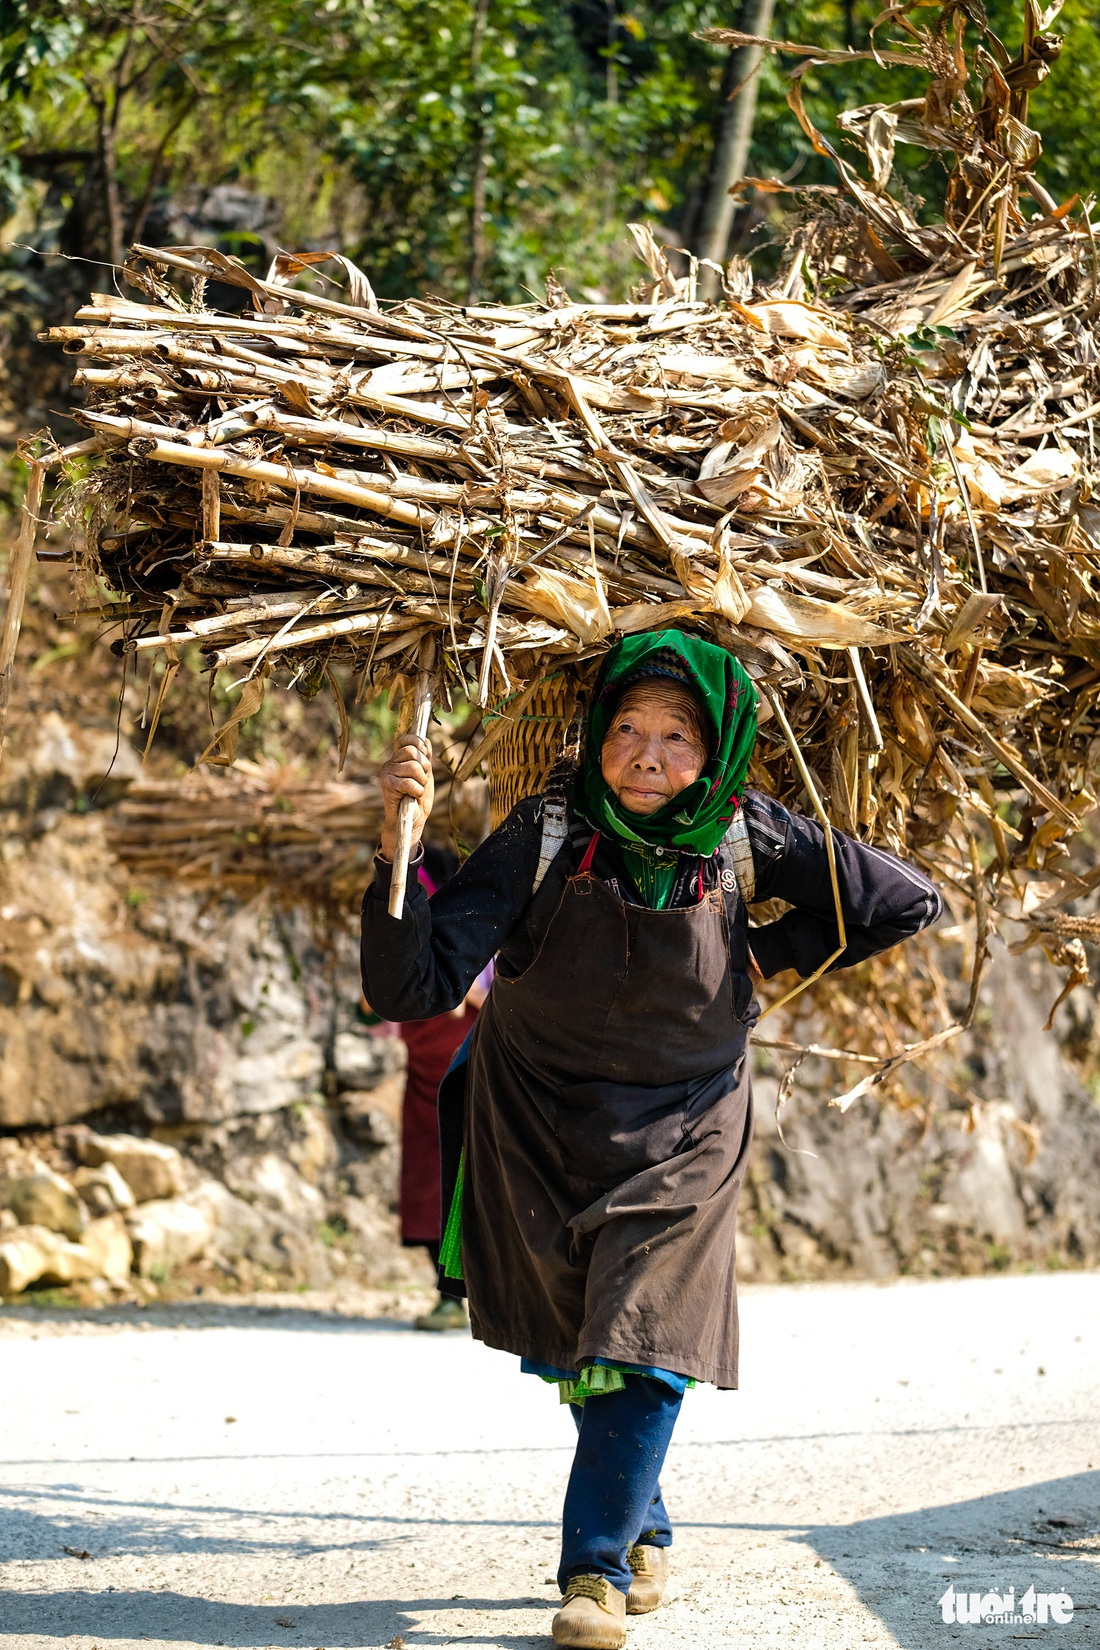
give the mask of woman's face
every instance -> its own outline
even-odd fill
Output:
[[[653,814],[698,777],[707,759],[701,732],[699,711],[689,691],[672,682],[651,681],[627,690],[617,708],[601,748],[601,769],[604,780],[625,809],[642,816]]]

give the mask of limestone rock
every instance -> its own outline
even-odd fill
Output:
[[[54,710],[49,710],[37,722],[35,740],[26,753],[27,768],[40,787],[44,785],[55,804],[86,791],[100,791],[99,802],[113,800],[127,789],[132,781],[143,778],[142,762],[130,743],[105,730],[85,727],[66,721]]]
[[[160,1079],[146,1082],[142,1105],[150,1120],[169,1122],[214,1122],[280,1110],[310,1099],[320,1090],[333,1011],[328,987],[320,984],[327,965],[304,911],[275,914],[258,902],[245,906],[228,899],[212,905],[209,899],[189,894],[150,901],[137,920],[180,951],[180,989],[152,1005],[144,1035],[143,1068]],[[347,978],[355,977],[349,955]]]
[[[246,1052],[241,1052],[233,1062],[233,1082],[230,1102],[235,1112],[246,1114],[266,1111],[304,1100],[319,1089],[324,1069],[323,1054],[317,1043],[306,1037],[286,1038],[277,1025],[270,1025],[252,1036]]]
[[[286,1272],[309,1289],[323,1289],[331,1285],[337,1251],[328,1249],[312,1231],[284,1225],[274,1233],[275,1251],[278,1257],[277,1269]]]
[[[215,1229],[209,1252],[214,1261],[233,1273],[253,1277],[252,1266],[314,1288],[325,1287],[332,1279],[333,1264],[344,1260],[326,1241],[338,1182],[340,1147],[332,1127],[333,1115],[319,1105],[298,1105],[279,1112],[238,1118],[209,1129],[189,1146],[190,1159],[210,1176],[189,1198],[207,1213]]]
[[[350,932],[339,935],[340,967],[330,971],[306,910],[278,914],[228,897],[211,902],[206,892],[163,888],[142,905],[129,905],[130,877],[108,851],[107,810],[76,814],[57,811],[82,790],[89,768],[63,727],[56,726],[29,788],[41,799],[43,773],[57,776],[58,808],[38,808],[34,835],[9,835],[0,872],[0,1129],[60,1126],[108,1107],[149,1123],[214,1122],[306,1102],[320,1089],[331,1026],[352,1014],[355,995],[354,939]],[[5,760],[0,793],[15,772]]]
[[[373,1199],[383,1211],[396,1207],[392,1154],[376,1151],[370,1157],[351,1160],[343,1168],[340,1180],[340,1190],[344,1195],[359,1199]]]
[[[349,1242],[358,1257],[361,1273],[366,1275],[372,1284],[379,1287],[405,1287],[411,1284],[423,1287],[434,1280],[435,1272],[423,1247],[401,1247],[396,1240],[395,1220],[383,1202],[375,1194],[365,1198],[348,1195],[341,1202],[342,1218],[347,1229]]]
[[[261,1212],[220,1182],[211,1178],[203,1180],[187,1200],[204,1215],[213,1231],[208,1251],[215,1262],[228,1266],[245,1256],[263,1265],[274,1266],[279,1262],[271,1240],[271,1224]]]
[[[188,1199],[210,1220],[213,1231],[206,1256],[231,1275],[248,1277],[253,1284],[256,1280],[254,1269],[290,1277],[293,1282],[312,1288],[323,1288],[331,1284],[330,1254],[317,1236],[312,1206],[309,1218],[300,1222],[290,1220],[286,1215],[261,1204],[248,1203],[217,1180],[204,1180]]]
[[[324,1107],[317,1105],[301,1105],[295,1108],[296,1126],[287,1145],[287,1154],[291,1162],[305,1181],[312,1187],[324,1187],[330,1184],[338,1161],[338,1151],[331,1123]]]
[[[133,1257],[131,1239],[122,1212],[113,1212],[93,1221],[84,1233],[82,1244],[91,1256],[95,1266],[95,1275],[117,1283],[123,1282],[130,1273]]]
[[[73,1187],[65,1178],[43,1166],[34,1173],[8,1181],[2,1198],[15,1214],[20,1225],[43,1227],[54,1233],[60,1233],[74,1241],[79,1239],[87,1224],[87,1217],[83,1204]]]
[[[46,1230],[33,1228],[15,1228],[0,1241],[0,1295],[17,1295],[42,1277],[46,1262],[46,1252],[37,1240],[37,1232]]]
[[[272,1151],[250,1160],[244,1173],[238,1169],[230,1186],[237,1194],[265,1207],[297,1224],[312,1225],[324,1219],[326,1205],[322,1193],[299,1174],[293,1165],[277,1152]]]
[[[1020,1137],[1013,1127],[1015,1112],[1007,1102],[989,1101],[973,1109],[967,1131],[960,1130],[958,1144],[949,1169],[945,1172],[936,1219],[972,1229],[978,1237],[1017,1249],[1026,1241],[1026,1221],[1017,1186],[1018,1167],[1012,1161],[1019,1158]]]
[[[1015,956],[995,937],[981,987],[982,1017],[950,1046],[955,1081],[945,1089],[935,1065],[905,1068],[907,1107],[865,1096],[843,1114],[825,1104],[842,1081],[833,1065],[805,1060],[783,1118],[782,1140],[774,1118],[777,1069],[757,1070],[755,1140],[740,1206],[741,1226],[753,1235],[757,1281],[791,1278],[975,1273],[1012,1264],[1044,1265],[1054,1256],[1093,1266],[1100,1258],[1100,1111],[1056,1037],[1042,1028],[1058,984],[1054,971],[1035,951]],[[1058,1015],[1077,1015],[1073,1044],[1091,1048],[1099,1026],[1094,996],[1079,988]],[[828,1040],[827,1023],[808,1021],[799,1028],[799,1041]],[[965,985],[959,984],[951,1008],[960,1015],[966,1005]]]
[[[59,1234],[48,1234],[52,1240],[40,1281],[53,1285],[64,1285],[76,1282],[88,1281],[98,1275],[97,1258],[81,1243],[73,1243],[65,1240]]]
[[[202,1142],[190,1152],[193,1160],[242,1200],[310,1230],[325,1218],[326,1194],[334,1188],[337,1147],[323,1107],[301,1106],[274,1113],[238,1118],[205,1132]]]
[[[405,1048],[399,1039],[390,1037],[374,1037],[362,1032],[348,1030],[338,1033],[334,1040],[332,1063],[340,1089],[361,1090],[373,1088],[384,1078],[404,1066]]]
[[[72,1176],[72,1184],[93,1216],[105,1216],[115,1212],[124,1211],[134,1206],[135,1200],[132,1190],[113,1162],[107,1161],[96,1167],[86,1166],[76,1170]]]
[[[379,1100],[375,1091],[348,1091],[341,1095],[344,1130],[355,1144],[372,1152],[381,1151],[396,1145],[399,1135],[398,1125],[388,1110]]]
[[[63,1285],[80,1281],[88,1281],[97,1275],[97,1260],[84,1245],[72,1243],[44,1226],[30,1225],[17,1228],[0,1243],[0,1293],[18,1294],[35,1282]]]
[[[178,1198],[151,1201],[130,1212],[125,1218],[133,1246],[135,1266],[140,1276],[162,1278],[175,1269],[198,1257],[207,1247],[212,1235],[210,1221],[202,1210]]]
[[[149,997],[165,997],[180,971],[179,948],[151,941],[136,930],[136,914],[126,906],[127,881],[106,851],[102,814],[65,815],[56,827],[27,838],[8,836],[0,879],[0,1129],[59,1125],[108,1105],[116,1108],[140,1101],[145,1088],[159,1077],[141,1058],[143,1030],[150,1018]]]
[[[104,1136],[90,1133],[76,1137],[76,1149],[84,1165],[95,1167],[108,1163],[113,1165],[131,1190],[135,1203],[142,1204],[149,1201],[176,1198],[184,1188],[183,1161],[177,1149],[157,1141],[129,1135]]]
[[[343,1199],[341,1206],[343,1220],[361,1252],[368,1256],[387,1256],[392,1247],[392,1217],[378,1199],[372,1196],[363,1197],[350,1194]],[[401,1258],[407,1258],[412,1252],[402,1250],[397,1252]]]

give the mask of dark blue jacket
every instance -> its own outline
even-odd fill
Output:
[[[592,831],[578,821],[547,874],[537,900],[531,899],[541,842],[542,798],[522,801],[430,902],[410,866],[404,919],[397,923],[386,913],[391,866],[377,859],[376,876],[363,901],[361,961],[364,993],[375,1011],[396,1022],[426,1018],[455,1008],[492,957],[504,978],[517,976],[532,962],[567,877],[574,873]],[[781,900],[794,907],[779,918],[749,931],[752,953],[765,978],[790,968],[807,978],[837,947],[837,925],[823,827],[759,793],[748,791],[743,801],[756,872],[756,901]],[[847,943],[834,968],[849,967],[916,934],[940,917],[943,902],[935,886],[916,868],[881,849],[833,832]],[[642,903],[613,839],[602,835],[592,869],[628,902]],[[673,905],[688,905],[717,880],[717,861],[683,854]]]

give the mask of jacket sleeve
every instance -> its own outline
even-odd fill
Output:
[[[442,888],[429,899],[417,878],[417,864],[410,865],[403,918],[396,922],[387,911],[392,866],[376,856],[375,879],[363,899],[361,933],[361,973],[364,995],[375,1012],[392,1021],[416,1021],[444,1013],[462,1004],[469,988],[521,920],[531,900],[540,847],[541,799],[522,801]]]
[[[746,816],[756,869],[756,900],[779,898],[795,907],[774,922],[749,931],[751,950],[765,978],[792,967],[804,978],[812,974],[838,947],[838,930],[823,827],[816,821],[789,811],[771,799],[752,792],[746,798]],[[915,935],[938,919],[944,907],[935,885],[912,865],[875,846],[859,842],[834,829],[833,839],[847,945],[832,969],[848,968]]]

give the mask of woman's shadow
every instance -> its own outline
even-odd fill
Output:
[[[508,1599],[451,1598],[387,1599],[324,1605],[242,1605],[163,1591],[114,1590],[101,1592],[71,1590],[46,1593],[6,1592],[0,1610],[0,1637],[16,1644],[50,1639],[69,1640],[74,1631],[95,1641],[104,1650],[110,1641],[177,1641],[210,1647],[304,1646],[311,1650],[380,1650],[387,1646],[431,1646],[455,1641],[454,1620],[439,1632],[420,1624],[425,1613],[443,1612],[460,1617],[467,1632],[475,1614],[483,1618],[486,1632],[468,1644],[499,1647],[503,1650],[546,1650],[545,1612],[559,1601],[528,1596]],[[532,1616],[530,1632],[492,1632],[490,1613],[523,1612]]]

